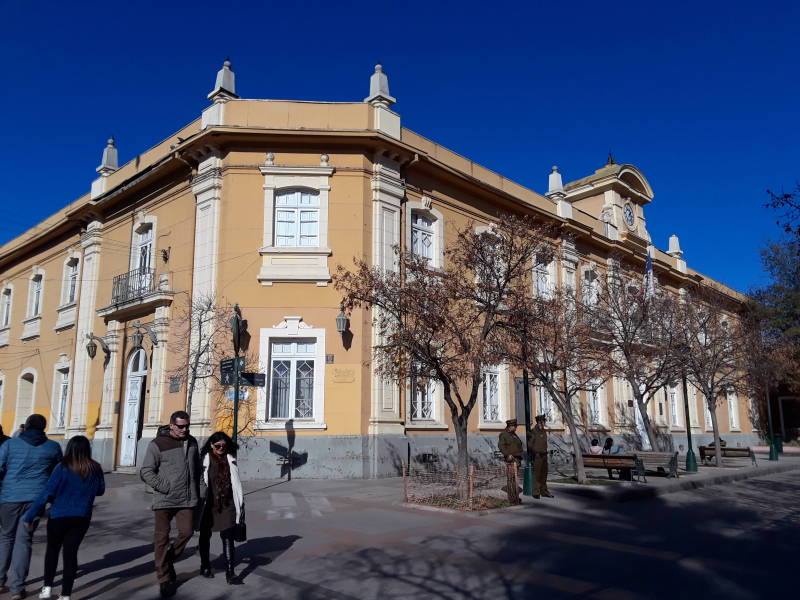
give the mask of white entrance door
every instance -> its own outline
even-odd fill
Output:
[[[122,421],[122,436],[119,466],[136,466],[136,450],[140,429],[139,425],[144,384],[147,372],[146,363],[146,356],[144,350],[139,349],[129,358],[127,380]]]

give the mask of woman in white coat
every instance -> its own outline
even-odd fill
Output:
[[[243,526],[243,493],[236,460],[237,447],[228,435],[219,431],[211,435],[206,442],[201,452],[202,467],[201,488],[201,500],[199,512],[199,550],[201,561],[201,573],[204,577],[213,578],[210,560],[210,540],[213,532],[219,532],[221,537],[226,568],[226,581],[230,584],[234,583],[235,541],[236,528]]]

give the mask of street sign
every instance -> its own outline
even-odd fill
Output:
[[[230,372],[232,373],[235,369],[235,361],[238,361],[238,370],[240,371],[244,368],[245,364],[245,357],[237,357],[236,359],[232,358],[228,359],[224,359],[220,361],[220,371],[223,373]]]
[[[249,390],[245,389],[239,389],[239,393],[238,398],[239,401],[247,401],[249,394]],[[235,389],[227,389],[226,392],[226,398],[228,402],[233,402],[235,397]]]
[[[224,386],[233,386],[235,383],[235,376],[233,371],[221,371],[221,384]]]
[[[250,386],[263,387],[265,386],[265,373],[240,373],[240,385]]]

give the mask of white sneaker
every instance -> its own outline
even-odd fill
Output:
[[[62,595],[58,597],[58,600],[70,600],[70,596],[64,596]]]
[[[48,599],[52,598],[52,591],[51,587],[47,586],[43,586],[41,592],[38,597],[40,599]]]

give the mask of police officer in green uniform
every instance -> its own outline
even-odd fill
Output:
[[[516,463],[517,468],[520,465],[523,457],[523,444],[516,433],[517,423],[517,419],[511,419],[506,421],[506,429],[499,434],[498,448],[504,459],[508,463],[507,476],[507,484],[504,490],[508,493],[509,499],[513,504],[517,504],[521,503],[519,496],[519,488],[515,476],[515,469],[513,469],[511,463]]]
[[[553,498],[547,487],[548,462],[547,451],[547,433],[545,429],[545,415],[538,415],[535,417],[536,425],[532,430],[529,440],[528,450],[534,462],[534,492],[533,497],[538,499],[542,496]]]

